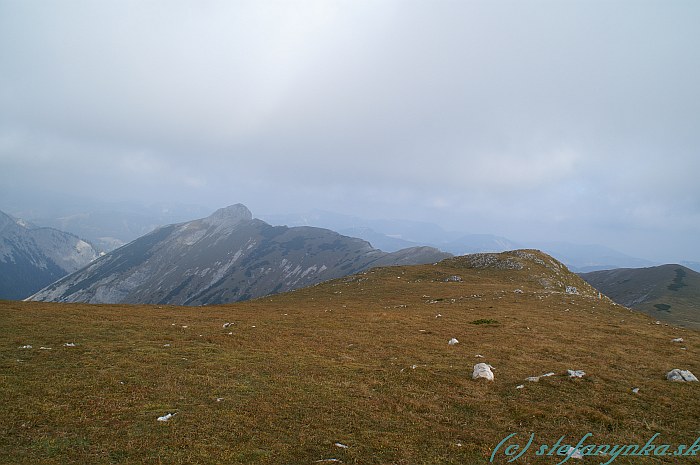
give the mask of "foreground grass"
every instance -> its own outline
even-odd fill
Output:
[[[664,373],[676,367],[700,373],[700,333],[652,323],[648,318],[592,296],[547,291],[524,270],[463,269],[458,260],[434,266],[387,268],[295,292],[235,305],[200,308],[0,302],[0,462],[17,464],[120,463],[302,464],[336,458],[344,463],[451,464],[487,463],[498,443],[508,434],[517,433],[516,440],[535,434],[535,443],[554,443],[561,435],[574,444],[587,432],[594,434],[586,443],[643,444],[657,432],[656,444],[691,444],[700,434],[700,383],[670,383]],[[612,463],[698,463],[698,457],[619,457]],[[471,381],[472,366],[483,361],[496,367],[494,383]],[[564,457],[536,457],[532,450],[513,463],[559,463]],[[552,371],[557,374],[534,383],[523,379]],[[568,378],[566,369],[585,370],[583,379]],[[156,422],[158,416],[178,412],[169,422]],[[458,273],[462,282],[444,282],[444,277]],[[605,462],[601,457],[586,457],[582,463]],[[507,462],[500,448],[493,462]],[[454,336],[460,344],[446,344]],[[683,344],[670,341],[683,336]]]

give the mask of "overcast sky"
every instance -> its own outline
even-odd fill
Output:
[[[469,232],[499,234],[515,240],[560,240],[607,245],[636,256],[666,262],[700,258],[700,1],[439,1],[334,1],[60,1],[0,0],[0,209],[34,202],[85,197],[96,201],[186,202],[216,208],[242,201],[256,214],[307,211],[316,208],[360,216],[418,219]]]

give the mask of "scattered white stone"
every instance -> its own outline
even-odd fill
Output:
[[[637,394],[639,393],[640,388],[637,387],[632,389],[632,393]]]
[[[250,327],[255,328],[256,328],[256,325],[253,325]]]
[[[233,325],[235,323],[227,322],[223,324],[223,328],[227,328]]]
[[[323,459],[315,461],[315,463],[329,463],[336,462],[340,462],[342,461],[336,458],[330,458],[328,459]]]
[[[182,328],[185,329],[189,327],[187,325],[183,325]]]
[[[656,321],[655,323],[656,325],[660,325],[662,323],[660,321]]]
[[[228,335],[233,335],[233,332],[229,332]]]
[[[677,343],[681,343],[684,342],[684,339],[681,337],[673,339],[672,340],[671,342]]]
[[[455,338],[451,338],[448,342],[449,345],[454,345],[458,343],[459,341]]]
[[[539,382],[540,378],[554,376],[555,374],[554,372],[550,372],[539,376],[534,376],[526,378],[527,381],[532,382]]]
[[[414,369],[414,371],[417,367],[417,365],[413,364],[415,365],[411,365],[411,369]]]
[[[518,385],[517,387],[516,385],[516,389],[522,389],[526,386],[522,385]]]
[[[334,445],[337,447],[344,449],[348,449],[350,447],[346,445],[338,442],[337,441]]]
[[[50,347],[46,347],[42,346],[41,348],[40,346],[40,350],[52,350],[52,348]]]
[[[66,347],[76,347],[76,344],[74,343],[64,343],[63,346]]]
[[[698,382],[698,378],[694,375],[688,370],[674,369],[668,372],[666,376],[667,380],[671,381],[684,382]]]
[[[515,293],[519,294],[523,294],[523,290],[519,289],[515,289],[514,292]]]
[[[484,356],[480,354],[478,354],[474,356],[476,357],[474,358],[484,358]]]
[[[573,286],[566,286],[565,293],[566,291],[566,294],[578,295],[579,293],[577,288]]]
[[[435,318],[439,318],[443,316],[442,315],[438,313],[435,317]]]
[[[224,400],[225,399],[221,397],[217,397],[216,400],[216,402],[220,402]]]
[[[569,377],[574,378],[582,378],[586,374],[584,371],[580,370],[567,370]]]
[[[570,458],[579,459],[583,459],[583,456],[580,451],[570,446],[567,451],[567,456],[570,456]]]
[[[169,347],[172,345],[168,343],[167,343],[162,346],[164,347]]]
[[[492,367],[488,364],[484,363],[479,363],[474,366],[472,377],[474,380],[482,378],[490,381],[494,381],[494,375],[492,371]]]
[[[19,349],[30,349],[34,348],[30,345],[23,345],[25,346],[20,346]]]
[[[167,415],[161,416],[157,418],[157,421],[164,422],[166,422],[176,415],[176,413],[168,413]]]

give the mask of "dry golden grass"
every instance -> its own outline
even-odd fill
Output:
[[[594,434],[586,443],[643,444],[658,431],[657,444],[691,444],[700,434],[700,383],[670,383],[664,374],[674,368],[688,369],[700,376],[700,333],[662,325],[598,297],[587,288],[582,296],[546,291],[532,273],[543,276],[551,271],[539,266],[523,270],[469,269],[458,259],[431,266],[384,268],[291,293],[233,305],[202,308],[0,302],[0,462],[16,464],[188,463],[219,464],[310,464],[326,458],[361,464],[486,464],[500,440],[512,432],[523,438],[535,432],[535,443],[553,443],[562,435],[575,444],[588,431]],[[616,458],[614,464],[699,463],[698,457]],[[496,367],[494,383],[471,381],[472,365],[484,361]],[[531,450],[513,463],[559,463],[563,457],[537,457]],[[588,374],[582,379],[569,379],[566,369],[582,369]],[[524,378],[552,371],[557,374],[532,384]],[[575,276],[563,272],[564,284],[586,286]],[[589,457],[568,463],[600,463],[606,459]],[[157,416],[178,412],[169,422],[157,422]],[[462,282],[444,282],[445,276],[460,274]],[[501,448],[493,463],[507,463]],[[453,336],[460,342],[452,347],[446,343]],[[683,345],[670,341],[683,336]]]

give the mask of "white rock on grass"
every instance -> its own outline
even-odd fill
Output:
[[[235,323],[227,322],[223,324],[223,328],[227,328],[233,325]]]
[[[34,348],[30,345],[23,345],[25,346],[20,346],[19,349],[30,349]]]
[[[681,337],[673,339],[672,340],[671,342],[677,343],[681,343],[684,342],[684,339]]]
[[[337,447],[344,449],[348,449],[350,447],[346,445],[338,442],[337,441],[334,445]]]
[[[176,415],[176,413],[168,413],[167,415],[161,416],[157,418],[157,421],[164,422],[166,422]]]
[[[584,371],[580,370],[567,370],[569,377],[574,378],[582,378],[586,374]]]
[[[454,345],[460,342],[455,338],[451,338],[448,342],[449,345]]]
[[[64,343],[63,346],[66,347],[76,347],[76,344],[71,342],[72,343]]]
[[[532,382],[539,382],[540,378],[554,376],[555,374],[554,372],[550,372],[539,376],[534,376],[526,378],[527,381]]]
[[[570,458],[577,459],[583,459],[583,454],[578,450],[573,447],[570,446],[567,451],[567,456],[570,456]]]
[[[484,363],[479,363],[474,365],[472,377],[475,380],[483,378],[489,381],[494,381],[494,375],[492,371],[493,367],[488,364]]]
[[[698,378],[694,375],[688,370],[674,369],[668,372],[666,376],[667,380],[671,381],[680,382],[698,382]]]

